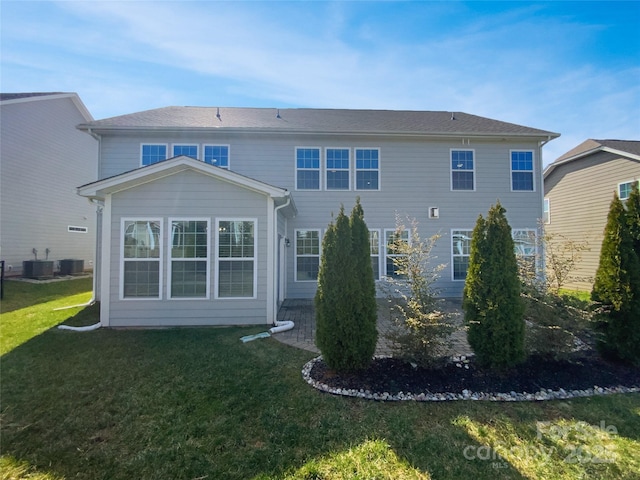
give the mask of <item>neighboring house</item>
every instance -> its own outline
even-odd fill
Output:
[[[610,140],[596,140],[588,139],[547,166],[544,173],[545,207],[546,232],[550,234],[563,236],[569,241],[586,242],[588,250],[581,252],[581,259],[572,275],[572,279],[564,286],[581,290],[590,290],[598,266],[604,230],[611,202],[616,192],[623,201],[627,198],[634,184],[638,185],[640,180],[640,141]]]
[[[69,259],[84,260],[84,269],[92,269],[95,247],[96,207],[77,195],[76,186],[95,179],[97,172],[98,141],[75,128],[79,124],[94,120],[76,93],[2,93],[0,97],[0,259],[5,261],[6,275],[22,274],[22,262],[35,259],[34,248],[39,260],[54,260]]]
[[[433,251],[436,263],[447,265],[437,284],[442,296],[461,296],[468,263],[471,234],[479,214],[485,214],[498,199],[505,206],[520,254],[534,255],[537,224],[542,215],[543,197],[541,147],[559,134],[462,113],[417,111],[168,107],[85,123],[78,127],[99,139],[100,149],[98,181],[79,187],[79,194],[103,203],[100,276],[101,322],[106,326],[128,326],[272,323],[284,298],[314,298],[323,233],[342,203],[348,213],[359,195],[371,236],[371,259],[377,281],[394,274],[393,254],[387,247],[394,239],[397,215],[408,225],[407,216],[417,220],[422,238],[442,235]]]

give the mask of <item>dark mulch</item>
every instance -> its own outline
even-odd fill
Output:
[[[516,392],[521,393],[534,393],[544,389],[584,390],[596,386],[604,388],[621,386],[630,387],[640,387],[640,369],[604,360],[594,353],[583,353],[566,360],[556,360],[532,356],[524,363],[514,368],[501,372],[490,371],[479,367],[475,364],[472,357],[468,362],[469,368],[459,367],[449,361],[443,361],[436,367],[428,369],[413,366],[398,359],[390,358],[376,358],[366,370],[351,374],[339,374],[329,369],[323,361],[316,362],[310,374],[313,379],[334,388],[361,389],[373,392],[395,394],[400,392],[409,393],[459,393],[466,389],[473,392],[502,393]]]

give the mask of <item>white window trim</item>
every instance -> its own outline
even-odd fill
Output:
[[[295,190],[303,192],[315,192],[323,190],[323,149],[318,146],[296,146],[294,152],[295,179]],[[298,150],[306,150],[304,149],[313,150],[318,150],[318,168],[298,168],[297,161],[297,156]],[[319,177],[319,184],[317,189],[302,189],[298,187],[298,178],[297,174],[299,170],[302,171],[313,171],[317,170]]]
[[[212,246],[211,237],[211,220],[207,217],[171,217],[168,219],[167,242],[168,246],[167,251],[167,283],[166,287],[167,293],[167,298],[171,300],[183,301],[188,300],[210,300],[211,277],[210,270],[211,250]],[[174,221],[203,221],[207,223],[207,255],[206,259],[198,258],[175,258],[178,261],[184,260],[191,261],[201,261],[206,260],[206,292],[204,297],[176,297],[172,296],[172,262],[174,259],[172,256],[172,225]]]
[[[178,156],[183,155],[183,154],[176,155],[174,152],[174,148],[177,147],[183,147],[181,146],[190,147],[196,147],[196,159],[200,159],[200,145],[195,143],[173,143],[171,146],[171,158]]]
[[[383,257],[382,252],[382,247],[381,243],[383,242],[382,236],[381,229],[377,229],[373,228],[374,229],[369,229],[369,232],[378,232],[378,254],[376,255],[370,252],[370,257],[378,256],[378,278],[375,277],[375,271],[374,274],[374,280],[379,281],[383,278],[382,271],[381,258]],[[386,243],[384,246],[386,250]]]
[[[119,239],[120,244],[119,279],[119,300],[126,301],[153,301],[162,299],[163,283],[164,245],[164,227],[162,218],[154,217],[121,217]],[[159,263],[159,285],[157,297],[124,297],[124,266],[125,262],[124,253],[124,240],[125,222],[129,221],[134,222],[158,222],[160,230],[160,238],[159,256],[157,260]],[[150,261],[146,258],[144,259],[128,259],[125,261]]]
[[[621,193],[621,187],[622,185],[637,183],[639,189],[640,187],[640,179],[636,180],[635,179],[631,179],[623,182],[618,183],[617,191],[619,199],[623,201],[624,201],[630,197],[628,197],[622,198]]]
[[[224,169],[231,170],[231,160],[232,156],[231,151],[231,145],[229,144],[217,143],[218,144],[208,143],[202,145],[202,150],[201,159],[205,164],[205,155],[206,147],[227,147],[228,155],[228,165],[224,167],[218,167]]]
[[[384,258],[381,271],[381,278],[389,278],[389,275],[387,275],[387,262],[388,258],[392,258],[400,256],[406,256],[403,254],[387,254],[387,232],[395,233],[399,228],[385,228],[383,233],[383,237],[381,241],[384,254],[383,256]],[[407,233],[407,241],[410,246],[411,244],[411,237],[412,237],[410,228],[404,228]]]
[[[538,254],[538,230],[534,228],[512,228],[512,237],[515,242],[515,232],[533,232],[534,244],[534,252],[531,254],[521,254],[514,251],[516,254],[516,256],[533,257],[537,258]]]
[[[165,146],[166,150],[166,154],[164,160],[165,160],[170,157],[168,157],[170,150],[169,144],[167,143],[159,143],[145,142],[141,142],[140,144],[139,155],[139,162],[140,166],[148,166],[143,164],[143,147],[146,146],[150,145],[159,146]],[[149,164],[152,165],[154,164]]]
[[[322,230],[319,228],[299,228],[294,230],[294,282],[299,283],[310,283],[314,282],[317,283],[317,279],[313,280],[299,280],[297,274],[298,270],[297,267],[298,261],[298,257],[313,258],[318,258],[319,266],[322,258],[322,239],[323,241]],[[314,231],[318,232],[318,237],[319,247],[317,255],[312,255],[308,254],[298,255],[297,252],[297,231]]]
[[[215,278],[214,299],[223,301],[230,300],[239,300],[257,299],[257,287],[258,261],[258,218],[234,217],[221,217],[216,219],[215,224],[215,240],[214,244],[215,252]],[[219,256],[219,224],[224,221],[237,222],[254,222],[254,257],[234,257],[232,258],[222,257],[222,260],[228,261],[229,260],[246,261],[251,260],[254,262],[253,277],[253,296],[229,297],[219,297],[219,263],[221,259]]]
[[[543,200],[543,220],[544,224],[551,224],[550,200],[547,196],[546,196]],[[546,220],[544,217],[546,211]]]
[[[455,192],[476,192],[476,153],[475,149],[463,148],[451,148],[449,155],[449,167],[450,173],[449,177],[450,181],[450,191]],[[454,170],[452,163],[453,159],[452,158],[453,151],[471,151],[473,156],[473,169],[469,170],[468,169],[460,170]],[[473,188],[468,190],[466,189],[453,189],[453,171],[466,172],[471,172],[473,175]]]
[[[323,162],[320,165],[325,167],[323,172],[324,182],[324,190],[332,192],[346,192],[352,190],[353,163],[353,155],[352,148],[346,147],[329,146],[324,148]],[[347,150],[349,153],[349,167],[346,169],[330,169],[332,170],[344,172],[344,171],[348,171],[348,188],[344,189],[332,189],[328,188],[328,180],[327,176],[330,170],[327,165],[327,158],[329,150]]]
[[[381,147],[354,147],[353,152],[353,166],[354,172],[353,177],[354,191],[381,191],[381,166],[382,162],[381,155]],[[376,150],[378,153],[378,169],[357,169],[357,150]],[[373,171],[378,171],[378,189],[358,189],[357,184],[357,173],[360,171],[364,172]]]
[[[465,282],[467,277],[460,279],[455,279],[454,262],[454,257],[470,257],[470,253],[469,255],[458,254],[458,255],[454,254],[453,239],[453,232],[465,231],[470,233],[470,238],[472,238],[474,228],[465,227],[463,228],[451,228],[450,232],[451,264],[450,262],[451,268],[450,267],[451,276],[451,281],[456,282]]]
[[[536,158],[535,151],[530,149],[510,149],[508,161],[509,159],[510,179],[509,177],[510,185],[510,191],[516,193],[532,193],[537,191],[536,176]],[[512,165],[512,154],[515,152],[530,152],[532,155],[532,168],[531,172],[532,178],[532,190],[514,190],[513,185],[513,172],[528,172],[528,170],[513,170]]]

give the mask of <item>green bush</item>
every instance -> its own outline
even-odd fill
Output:
[[[525,356],[524,340],[525,336],[524,306],[520,296],[520,282],[511,229],[505,215],[506,210],[498,203],[491,207],[486,220],[480,215],[475,226],[472,239],[469,265],[463,295],[463,308],[468,329],[468,341],[475,354],[479,364],[492,368],[508,368],[524,360]]]
[[[628,218],[635,214],[632,206],[630,216],[616,193],[610,207],[604,234],[599,264],[592,293],[592,299],[597,306],[595,317],[597,330],[601,333],[598,345],[604,355],[640,365],[640,260],[634,248],[634,239],[632,238],[633,224]]]
[[[396,256],[393,259],[397,276],[388,279],[389,287],[388,299],[392,306],[392,326],[385,336],[390,342],[393,356],[424,367],[432,366],[442,357],[450,343],[449,338],[455,329],[451,322],[450,316],[441,307],[442,300],[438,298],[434,285],[444,265],[431,266],[433,258],[431,251],[439,237],[435,235],[424,241],[420,236],[416,220],[411,220],[410,242],[402,241],[402,231],[406,228],[398,219],[395,238],[399,239],[390,246]]]
[[[318,289],[315,297],[316,317],[316,342],[327,365],[337,371],[352,371],[364,368],[369,364],[375,352],[377,337],[375,287],[370,258],[369,233],[363,218],[363,212],[358,199],[351,216],[351,220],[346,216],[342,207],[334,222],[330,224],[323,240],[323,254],[318,277]]]

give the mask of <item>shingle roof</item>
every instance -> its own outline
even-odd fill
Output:
[[[54,95],[59,95],[64,93],[62,92],[32,92],[28,93],[0,93],[0,101],[4,101],[11,100],[21,99],[33,97],[45,96]]]
[[[235,129],[301,133],[422,134],[512,135],[519,136],[556,137],[560,134],[459,112],[428,111],[364,110],[332,109],[308,109],[242,108],[218,107],[185,107],[171,106],[94,121],[79,127],[85,129],[90,128],[98,130],[125,129]]]
[[[583,142],[569,151],[562,155],[557,159],[546,167],[544,174],[545,178],[557,167],[562,164],[574,161],[600,151],[609,151],[614,150],[618,152],[622,152],[635,157],[640,157],[640,141],[632,140],[600,140],[588,139]]]

